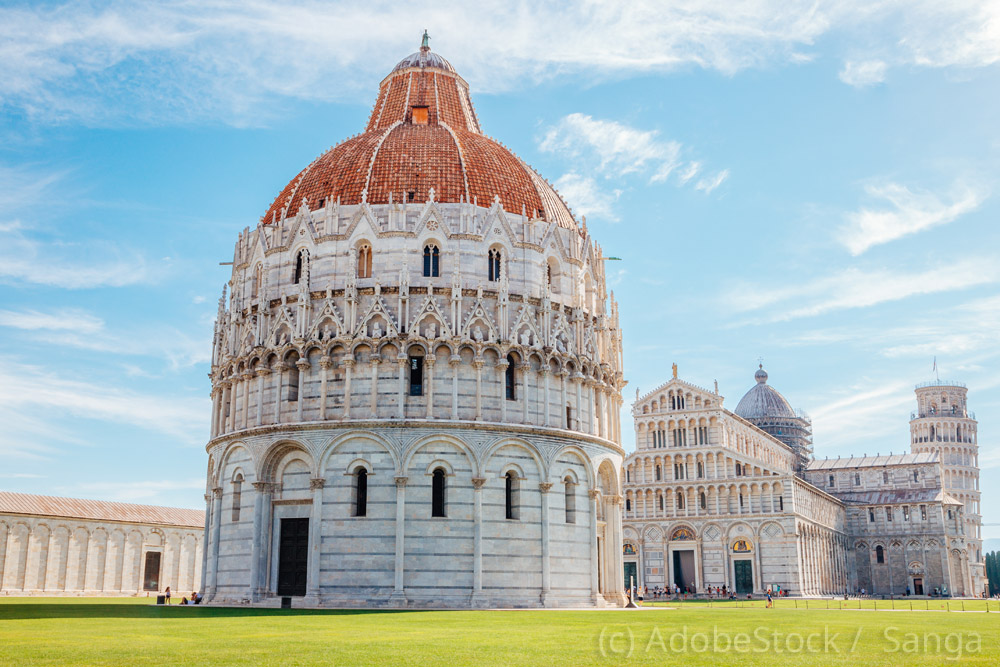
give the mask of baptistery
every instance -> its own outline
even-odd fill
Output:
[[[365,130],[321,154],[285,186],[255,227],[240,232],[215,326],[211,372],[213,410],[209,443],[204,590],[209,603],[333,606],[597,606],[623,603],[620,501],[622,341],[614,298],[607,291],[601,250],[550,184],[506,147],[482,132],[466,83],[447,60],[429,50],[426,35],[420,50],[399,62],[381,83]]]

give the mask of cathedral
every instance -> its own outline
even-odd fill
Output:
[[[381,82],[365,129],[318,156],[285,186],[256,226],[239,233],[215,328],[211,373],[213,414],[208,451],[204,588],[208,603],[276,605],[288,598],[309,606],[474,607],[606,606],[623,604],[621,482],[622,340],[614,298],[606,290],[602,251],[549,183],[502,144],[483,133],[466,83],[449,62],[429,49],[426,35],[419,51],[401,60]]]
[[[626,458],[623,471],[624,576],[638,586],[703,593],[716,586],[741,595],[781,590],[791,595],[869,594],[882,596],[923,595],[980,596],[986,585],[981,533],[977,423],[967,408],[965,385],[937,380],[916,386],[917,410],[910,416],[911,453],[818,459],[813,458],[811,422],[770,385],[763,366],[756,371],[754,384],[731,413],[717,390],[704,389],[679,378],[675,364],[673,379],[636,400],[633,409],[637,450]]]

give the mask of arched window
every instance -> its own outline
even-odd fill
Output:
[[[423,277],[440,277],[440,267],[439,262],[440,250],[435,244],[429,244],[424,247],[423,256]]]
[[[286,388],[287,392],[286,395],[289,402],[297,402],[299,398],[299,382],[300,370],[293,359],[288,365]]]
[[[657,481],[661,481],[662,479],[662,472],[661,467],[660,465],[656,465],[655,470],[655,480]]]
[[[882,564],[884,563],[884,548],[880,545],[876,547],[876,559],[877,563]]]
[[[699,502],[701,510],[707,510],[707,498],[705,492],[700,492]]]
[[[698,460],[697,465],[697,477],[699,478],[703,478],[704,476],[704,462]]]
[[[500,249],[490,249],[488,255],[488,280],[494,282],[499,281],[501,275],[502,255]]]
[[[518,479],[513,471],[508,471],[505,475],[505,497],[506,519],[514,520],[518,519]]]
[[[516,362],[513,356],[508,354],[506,358],[507,364],[505,371],[505,391],[506,399],[512,401],[516,400]]]
[[[367,510],[367,479],[368,473],[364,467],[358,466],[355,472],[354,479],[354,511],[353,515],[357,517],[365,517]]]
[[[446,475],[445,470],[441,468],[436,468],[432,474],[432,517],[446,517]]]
[[[658,509],[662,511],[664,508],[664,502],[663,495],[661,494],[657,496],[658,500]]]
[[[241,474],[237,474],[232,483],[232,522],[239,522],[242,499],[242,493],[241,493],[243,478]]]
[[[261,294],[262,290],[263,269],[261,264],[257,264],[254,273],[252,281],[251,292],[252,298],[256,298]]]
[[[576,523],[576,501],[575,484],[571,477],[565,477],[565,522],[568,524]]]
[[[409,396],[423,396],[423,368],[424,356],[409,356],[409,371],[410,375]]]
[[[357,260],[357,278],[368,278],[372,276],[372,247],[366,243],[361,245],[358,249]]]
[[[676,495],[677,505],[677,509],[685,509],[685,502],[684,496],[682,491],[678,491]]]
[[[293,272],[293,283],[298,284],[307,278],[308,264],[308,254],[307,250],[303,249],[297,253]]]

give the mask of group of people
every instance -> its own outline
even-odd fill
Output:
[[[197,591],[193,591],[190,598],[184,596],[179,604],[183,605],[201,604],[203,597]],[[169,585],[164,592],[165,601],[167,605],[171,604],[171,598],[172,594]]]

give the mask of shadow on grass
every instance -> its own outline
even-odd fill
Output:
[[[396,609],[282,609],[260,608],[230,608],[199,606],[169,605],[75,604],[71,603],[37,604],[5,604],[0,607],[0,622],[12,620],[67,619],[106,619],[110,618],[133,619],[176,619],[197,618],[202,619],[252,617],[323,616],[347,616],[381,614],[425,613],[425,610]]]

